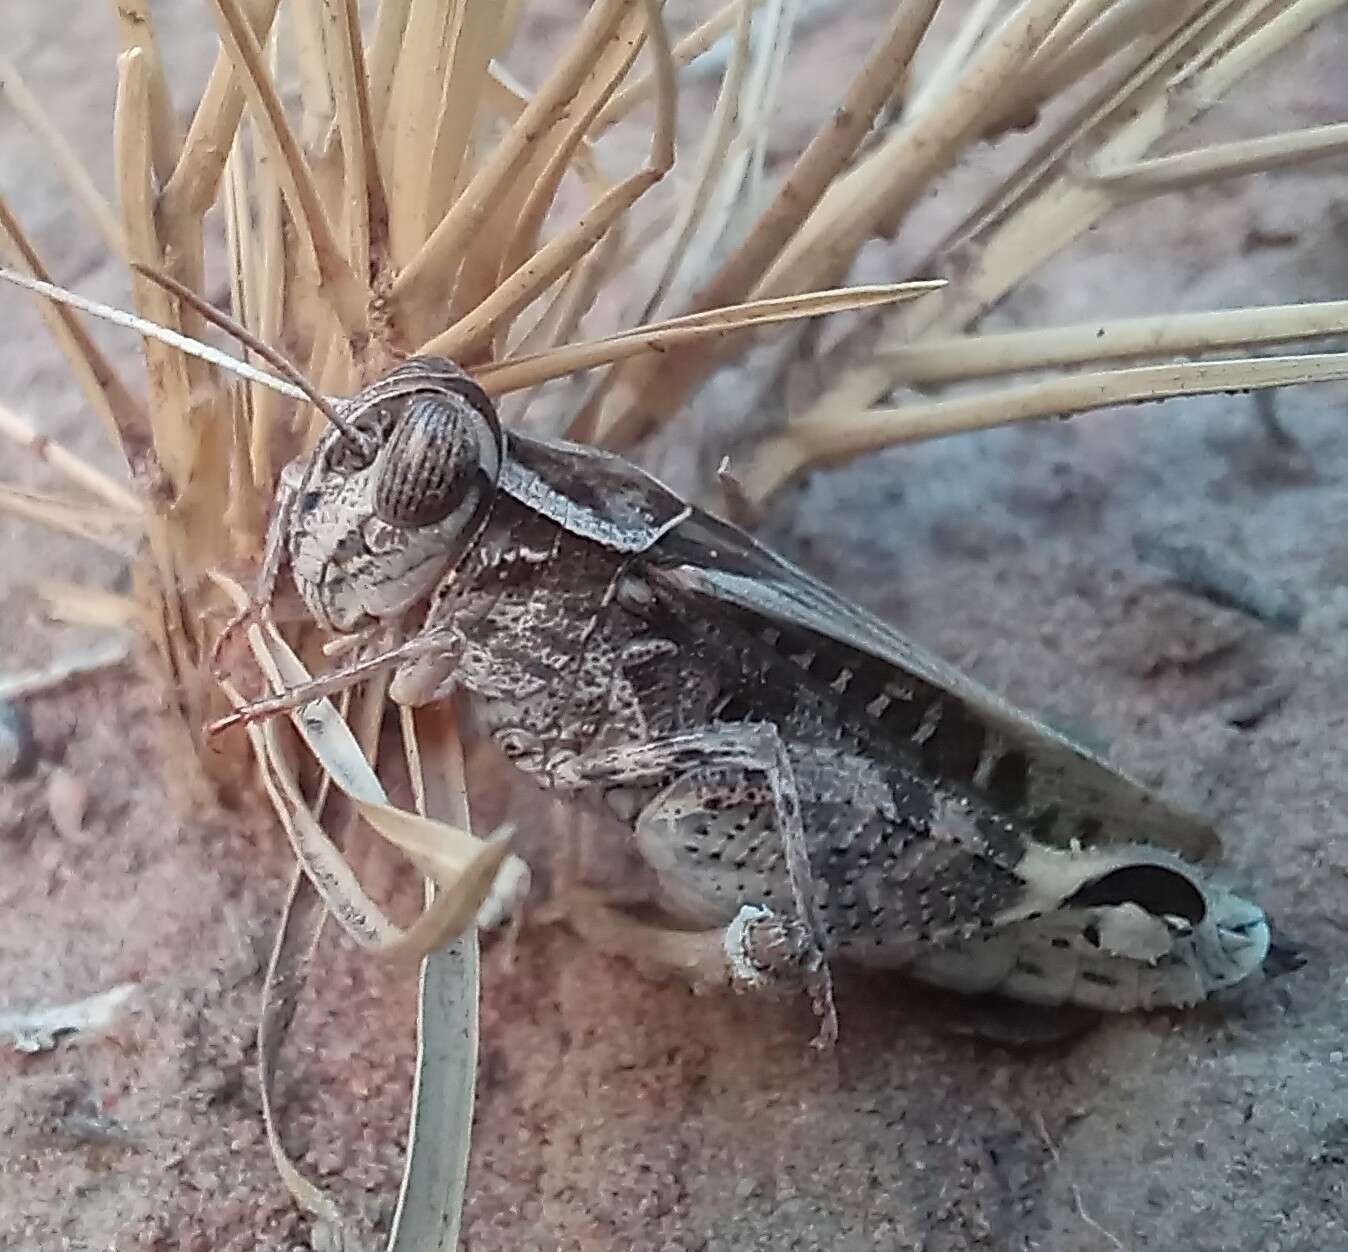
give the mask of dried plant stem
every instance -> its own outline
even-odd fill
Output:
[[[974,50],[987,33],[1003,4],[1003,0],[975,0],[934,66],[918,83],[905,102],[905,111],[913,117],[927,111],[938,97],[951,90]]]
[[[1082,0],[1067,13],[1032,56],[1021,81],[1006,97],[993,119],[993,129],[1020,124],[1034,117],[1036,110],[1111,60],[1140,64],[1146,62],[1145,48],[1161,44],[1168,30],[1177,28],[1206,0]],[[1067,42],[1068,26],[1076,26],[1078,21],[1089,23],[1079,35]]]
[[[143,505],[137,497],[110,477],[47,436],[39,434],[31,425],[6,406],[0,403],[0,435],[25,448],[77,486],[95,496],[111,507],[120,509],[137,518],[143,513]]]
[[[421,352],[471,359],[476,348],[537,297],[596,245],[617,219],[671,169],[674,154],[675,86],[668,44],[655,0],[642,0],[648,19],[648,35],[660,76],[659,108],[646,166],[608,191],[565,232],[541,247],[474,310],[420,348]]]
[[[387,115],[388,103],[412,3],[412,0],[379,0],[372,39],[368,43],[369,51],[369,92],[372,124],[377,135],[382,133]]]
[[[1348,335],[1348,300],[1308,304],[1264,306],[1220,311],[1142,317],[1024,331],[948,337],[876,349],[874,362],[886,371],[890,385],[930,385],[998,374],[1135,357],[1176,355],[1264,345],[1328,336]]]
[[[568,48],[521,115],[483,163],[412,259],[404,266],[392,285],[391,297],[405,316],[413,311],[429,285],[456,271],[467,245],[486,220],[503,188],[518,174],[540,136],[555,122],[589,70],[595,51],[605,40],[616,16],[634,0],[600,0],[588,10]]]
[[[771,263],[810,214],[850,160],[907,67],[936,10],[939,0],[915,0],[899,9],[876,48],[846,92],[830,123],[814,136],[747,237],[690,301],[690,311],[696,312],[744,300]],[[617,416],[599,422],[598,437],[607,446],[622,447],[640,437],[657,415],[676,411],[683,398],[711,367],[707,354],[685,353],[660,368],[657,381],[650,370],[628,372],[615,385],[611,411]]]
[[[1188,124],[1252,69],[1345,0],[1294,0],[1278,15],[1214,58],[1203,56],[1204,41],[1223,41],[1219,21],[1237,7],[1230,1],[1198,10],[1157,49],[1146,66],[1136,72],[1131,88],[1121,91],[1109,132],[1099,140],[1095,162],[1102,167],[1136,161],[1166,133]],[[1105,216],[1117,203],[1117,195],[1101,185],[1085,184],[1070,171],[1047,178],[1031,198],[987,228],[965,237],[979,243],[971,265],[945,290],[907,311],[888,316],[882,323],[881,338],[893,346],[964,328],[1026,275]],[[834,415],[853,415],[868,409],[891,385],[889,368],[867,359],[838,378],[772,445],[754,479],[756,493],[776,489],[795,469],[777,474],[796,458],[790,432],[798,423],[817,430]],[[1203,68],[1187,76],[1181,73],[1183,66],[1197,60]]]
[[[598,111],[610,98],[631,67],[645,42],[649,15],[639,7],[627,13],[577,93],[566,118],[553,127],[548,143],[543,146],[521,205],[502,251],[500,272],[507,273],[520,265],[537,246],[542,228],[565,175],[581,149]],[[472,304],[459,301],[456,294],[456,303],[470,309]]]
[[[765,442],[741,479],[749,500],[758,506],[805,465],[837,463],[886,446],[932,439],[1031,420],[1167,398],[1348,379],[1348,352],[1248,359],[1220,360],[1110,370],[1016,385],[972,395],[792,423],[787,434]]]
[[[178,220],[200,219],[214,201],[244,106],[244,98],[229,50],[222,46],[192,120],[177,162],[164,187],[161,199],[162,211],[167,218]],[[248,0],[247,11],[255,37],[259,43],[267,40],[280,0]]]
[[[138,459],[150,447],[152,437],[149,418],[68,307],[51,303],[44,299],[38,303],[39,315],[62,352],[87,402],[102,417],[117,443],[129,460]],[[38,283],[49,284],[50,276],[5,199],[0,195],[0,244]]]
[[[383,268],[388,245],[389,208],[376,148],[374,127],[367,90],[367,77],[355,0],[323,0],[328,30],[325,45],[329,51],[327,66],[332,80],[333,100],[342,152],[345,231],[353,270],[371,284],[377,271]]]
[[[406,32],[391,86],[387,145],[391,159],[391,184],[395,189],[391,222],[392,255],[395,265],[406,265],[421,248],[434,224],[443,216],[453,196],[466,157],[476,109],[496,42],[501,15],[500,6],[436,1],[413,4],[406,18]]]
[[[1063,119],[1016,171],[993,190],[992,194],[947,235],[935,252],[941,260],[956,249],[991,235],[992,230],[1033,201],[1065,183],[1064,168],[1069,162],[1081,163],[1084,152],[1100,148],[1137,117],[1142,105],[1164,90],[1166,81],[1180,70],[1207,33],[1238,0],[1217,0],[1213,5],[1201,0],[1137,0],[1147,8],[1147,16],[1159,26],[1118,51],[1103,68],[1088,96]],[[1024,102],[1010,101],[998,125],[1025,107]]]
[[[147,0],[117,0],[113,7],[117,22],[122,54],[134,50],[138,51],[147,69],[147,83],[149,100],[150,146],[156,178],[161,183],[169,178],[181,151],[182,140],[174,114],[165,76],[152,14]]]
[[[454,323],[472,311],[497,288],[504,276],[516,271],[536,248],[545,217],[597,111],[628,72],[645,39],[645,14],[638,5],[617,13],[597,46],[590,70],[579,85],[563,117],[540,136],[524,166],[494,209],[463,266],[450,303],[449,320]],[[494,351],[484,343],[480,355],[494,355]],[[613,190],[607,183],[596,201]]]
[[[335,118],[335,85],[328,73],[329,68],[323,19],[320,9],[321,0],[292,0],[287,6],[289,14],[295,66],[298,73],[300,109],[299,126],[300,139],[306,150],[317,153],[322,150]]]
[[[293,220],[300,229],[304,244],[302,251],[313,265],[322,295],[348,336],[362,339],[367,329],[368,290],[353,272],[336,240],[312,173],[285,116],[284,108],[265,66],[258,41],[237,0],[211,0],[218,17],[222,40],[231,54],[261,135],[273,152],[277,162],[277,174]]]
[[[779,255],[756,289],[758,295],[777,295],[814,286],[840,271],[879,223],[897,218],[980,130],[1004,90],[1018,79],[1024,64],[1072,0],[1025,0],[995,34],[977,49],[957,82],[945,93],[932,100],[927,111],[902,126],[851,175],[832,186],[808,222]]]
[[[718,95],[706,128],[706,135],[695,162],[694,172],[675,219],[673,230],[674,241],[667,251],[664,263],[651,292],[635,320],[643,322],[649,320],[664,299],[683,261],[692,238],[704,216],[714,182],[724,164],[739,121],[740,95],[748,63],[751,10],[749,0],[741,0],[730,56]]]
[[[109,203],[99,191],[81,161],[45,110],[27,87],[17,69],[7,58],[0,54],[0,95],[16,113],[45,150],[78,203],[85,209],[110,252],[116,256],[123,255],[124,249],[120,227]]]
[[[127,259],[157,267],[163,263],[156,216],[149,124],[149,68],[140,49],[133,49],[118,58],[119,81],[114,120],[114,149]],[[200,446],[201,392],[194,387],[203,378],[197,362],[149,338],[143,342],[151,381],[150,421],[153,427],[156,456],[173,485],[175,496],[185,492],[193,479],[193,471]],[[172,298],[159,287],[138,278],[132,281],[138,312],[147,319],[182,334],[183,328]]]
[[[480,368],[473,375],[489,394],[500,394],[642,354],[659,354],[676,347],[712,338],[721,338],[759,326],[813,317],[923,296],[942,287],[940,281],[850,288],[752,302],[690,314],[626,331],[589,343],[566,346]]]
[[[143,523],[138,516],[104,505],[92,505],[85,502],[59,498],[0,484],[0,511],[90,541],[125,558],[130,558]]]
[[[1099,185],[1125,196],[1158,194],[1180,190],[1226,178],[1275,169],[1348,153],[1348,123],[1340,123],[1222,144],[1092,171],[1094,181]]]
[[[709,50],[735,27],[741,0],[731,0],[708,19],[672,46],[671,57],[676,71],[685,67]],[[594,123],[594,133],[600,133],[628,115],[638,106],[653,97],[658,89],[658,75],[652,71],[618,93],[600,113]],[[765,0],[746,0],[751,11],[762,5]]]

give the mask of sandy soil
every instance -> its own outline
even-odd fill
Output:
[[[1119,762],[1222,822],[1233,867],[1313,958],[1302,972],[1196,1014],[1116,1020],[1076,1044],[1025,1054],[952,1035],[949,1015],[897,979],[843,974],[842,1044],[831,1062],[810,1056],[808,1009],[656,986],[555,928],[526,931],[512,959],[498,944],[485,960],[481,1091],[465,1244],[475,1251],[833,1249],[1331,1252],[1348,1246],[1347,836],[1340,691],[1348,678],[1345,389],[1279,393],[1274,403],[1296,446],[1271,441],[1247,396],[1172,404],[890,453],[788,492],[766,531],[787,552],[1020,702],[1095,736]],[[276,834],[259,813],[208,815],[173,796],[149,687],[115,675],[32,703],[39,758],[31,777],[0,784],[0,1011],[66,1001],[130,980],[142,988],[117,1026],[34,1055],[0,1051],[0,1249],[296,1250],[322,1244],[276,1181],[261,1133],[251,1040],[260,974],[288,867]],[[995,312],[997,325],[1037,325],[1098,315],[1337,297],[1348,279],[1343,163],[1138,207],[1099,229]],[[394,1200],[408,1082],[413,986],[334,941],[296,1031],[285,1082],[288,1133],[302,1160],[373,1230],[386,1230]],[[113,31],[102,6],[50,0],[25,6],[12,51],[107,186]],[[1211,117],[1203,133],[1218,137],[1336,121],[1348,116],[1348,22],[1336,18]],[[68,282],[93,295],[122,298],[113,270],[8,113],[0,112],[0,183]],[[32,620],[23,586],[40,575],[115,582],[120,573],[97,552],[0,523],[0,624],[4,669],[32,663],[75,640]],[[4,296],[0,396],[83,453],[113,462],[30,309]],[[1136,557],[1139,531],[1227,554],[1302,608],[1299,630],[1282,631],[1200,600]],[[800,71],[814,81],[868,39],[883,4],[861,2],[806,41]],[[204,9],[163,5],[169,58],[189,81],[211,55]],[[744,382],[711,390],[691,415],[704,457],[750,391]],[[783,156],[820,103],[791,95]],[[6,480],[43,481],[29,465],[2,452]],[[866,272],[886,271],[881,249],[867,254]]]

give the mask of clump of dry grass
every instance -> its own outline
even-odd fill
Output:
[[[1348,126],[1333,126],[1160,157],[1148,155],[1343,0],[992,0],[974,4],[927,74],[912,72],[940,0],[907,0],[893,15],[802,153],[768,191],[764,157],[798,1],[732,0],[671,46],[656,0],[593,0],[536,89],[525,90],[503,67],[526,5],[485,0],[381,0],[366,26],[352,0],[210,0],[221,48],[186,127],[173,113],[148,0],[120,0],[115,209],[98,190],[12,66],[0,62],[0,91],[50,153],[52,165],[113,253],[204,292],[212,239],[221,234],[232,315],[261,341],[284,349],[325,394],[348,394],[414,351],[454,356],[497,398],[516,393],[515,421],[540,383],[587,370],[593,379],[567,420],[570,434],[627,450],[672,419],[709,374],[746,348],[753,326],[883,305],[818,399],[753,450],[732,502],[752,510],[800,470],[894,443],[1133,400],[1348,376],[1348,353],[1136,364],[1340,334],[1348,330],[1348,303],[1283,306],[992,335],[966,333],[982,312],[1119,204],[1197,184],[1348,150]],[[342,1215],[287,1159],[268,1096],[277,1056],[325,911],[371,952],[423,958],[422,1041],[466,1040],[433,1065],[421,1056],[410,1159],[391,1248],[453,1244],[462,1201],[472,1098],[476,957],[470,921],[507,855],[504,842],[471,835],[457,734],[444,710],[404,715],[405,764],[418,812],[391,807],[375,767],[385,683],[377,678],[304,719],[250,728],[252,760],[301,864],[270,971],[259,1045],[268,1128],[279,1169],[300,1201],[339,1229]],[[39,305],[84,394],[124,453],[133,490],[96,472],[0,409],[0,433],[39,453],[70,490],[48,496],[0,486],[0,508],[138,556],[137,595],[96,597],[47,588],[64,613],[142,630],[198,760],[219,776],[235,763],[203,742],[200,729],[240,694],[206,665],[220,628],[245,595],[236,580],[257,565],[279,466],[311,444],[323,419],[300,399],[147,335],[145,403],[89,338],[71,304]],[[835,291],[865,241],[898,231],[913,205],[975,146],[1041,118],[1042,141],[903,285]],[[427,876],[427,911],[400,928],[366,895],[340,852],[344,837],[363,819],[404,852]],[[716,45],[725,49],[718,93],[700,140],[671,180],[680,71]],[[275,687],[302,679],[323,656],[312,626],[266,621],[249,632],[254,657]],[[177,334],[201,338],[201,314],[132,267],[136,312]],[[874,407],[890,390],[1089,365],[1104,367],[968,394]],[[605,132],[648,116],[645,158],[623,175],[609,169]],[[13,267],[41,282],[52,276],[2,198],[0,234]],[[595,328],[601,295],[636,289],[616,327]]]

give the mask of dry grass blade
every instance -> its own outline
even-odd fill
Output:
[[[659,354],[678,346],[729,336],[756,327],[855,310],[922,296],[943,287],[943,280],[932,280],[825,291],[751,302],[683,316],[626,331],[599,340],[519,357],[474,371],[474,376],[489,394],[501,394],[645,353]]]
[[[159,267],[163,262],[150,145],[150,69],[141,50],[133,49],[118,58],[118,90],[114,118],[114,152],[127,259]],[[156,455],[179,497],[194,480],[193,471],[209,435],[202,423],[203,378],[196,361],[147,338],[143,342],[150,381],[150,415]],[[173,300],[158,287],[139,280],[132,282],[138,311],[149,320],[179,333],[185,331]],[[214,453],[224,450],[217,440]]]
[[[112,255],[120,255],[124,252],[121,230],[111,206],[96,186],[80,160],[40,103],[27,87],[15,66],[4,56],[0,54],[0,96],[9,104],[50,156],[55,167],[76,199],[85,209]]]
[[[32,278],[17,272],[0,268],[0,279],[40,295],[59,308],[73,308],[157,341],[292,399],[306,400],[306,393],[296,385],[256,368],[206,344],[148,320],[79,296],[45,280]]]
[[[410,11],[412,0],[380,0],[374,22],[374,34],[369,43],[368,75],[371,118],[376,136],[382,132],[388,108],[388,102]]]
[[[694,253],[692,264],[697,271],[705,270],[723,241],[737,233],[737,222],[753,209],[761,196],[762,164],[777,91],[799,8],[799,0],[769,0],[754,24],[748,70],[743,90],[739,96],[738,130],[717,173],[706,224]]]
[[[49,437],[38,433],[33,426],[5,405],[0,404],[0,436],[14,442],[67,478],[71,483],[101,500],[107,505],[124,511],[134,518],[141,515],[144,507],[138,497],[104,473]]]
[[[1182,355],[1348,334],[1348,301],[1329,302],[1142,317],[1025,331],[958,336],[878,348],[873,358],[876,365],[886,371],[891,385],[928,385],[999,374],[1137,357]]]
[[[822,416],[792,424],[787,433],[764,443],[741,480],[749,500],[758,506],[805,465],[838,463],[868,451],[897,444],[937,438],[1026,421],[1167,398],[1348,379],[1348,352],[1237,360],[1218,360],[1105,371],[1018,385],[970,396],[834,416]]]
[[[950,166],[964,145],[977,135],[996,106],[1000,94],[1016,81],[1024,63],[1068,7],[1072,0],[1026,0],[975,53],[956,83],[931,101],[926,111],[900,127],[852,176],[834,185],[802,229],[776,259],[756,290],[759,295],[783,294],[827,281],[842,270],[878,225],[897,219],[937,174]]]
[[[230,52],[222,46],[183,143],[182,151],[162,193],[163,214],[166,221],[174,222],[199,220],[214,201],[243,111],[244,97]],[[251,0],[248,9],[254,35],[260,44],[267,40],[280,0]]]
[[[813,137],[748,235],[690,301],[691,311],[705,310],[743,300],[818,204],[850,160],[910,62],[936,10],[939,0],[917,0],[898,9],[884,36],[849,87],[831,122]],[[657,382],[649,369],[624,372],[614,384],[614,399],[597,428],[607,445],[621,448],[639,437],[659,415],[671,413],[714,362],[707,353],[689,353],[661,366]]]
[[[412,260],[451,203],[465,167],[502,16],[501,5],[458,3],[435,0],[412,5],[404,45],[392,83],[392,102],[388,124],[392,164],[391,184],[394,188],[391,229],[394,265],[402,266]]]
[[[99,627],[111,630],[134,630],[144,633],[144,607],[133,597],[57,580],[41,580],[33,584],[33,591],[41,602],[43,614],[54,621]]]
[[[1180,190],[1228,177],[1241,176],[1340,155],[1348,152],[1348,123],[1340,123],[1247,140],[1215,145],[1196,150],[1091,171],[1096,184],[1122,195],[1151,195]]]
[[[731,0],[686,36],[675,43],[670,51],[675,70],[682,69],[704,54],[732,31],[737,23],[741,0]],[[658,91],[658,75],[652,71],[618,93],[595,119],[594,132],[599,133],[626,117],[637,107],[653,97]],[[765,0],[746,0],[751,11],[761,7]]]
[[[286,9],[290,19],[291,42],[299,86],[299,137],[306,151],[317,153],[324,148],[335,119],[335,83],[329,72],[330,65],[324,20],[320,7],[324,0],[291,0]]]
[[[387,266],[389,208],[378,157],[359,20],[354,0],[322,0],[330,34],[325,41],[344,166],[345,218],[353,269],[370,281]]]
[[[588,10],[568,48],[518,119],[479,167],[413,258],[405,265],[393,283],[391,294],[405,317],[416,312],[429,287],[457,271],[469,242],[487,219],[503,189],[518,175],[539,137],[558,119],[578,88],[618,14],[631,0],[600,0]]]
[[[390,1252],[417,1252],[431,1248],[456,1249],[466,1187],[474,1101],[477,1059],[478,941],[474,931],[428,956],[421,971],[417,1021],[418,1043],[408,1140],[408,1157],[388,1245]]]
[[[494,291],[503,276],[515,271],[537,247],[542,226],[555,201],[563,179],[586,144],[586,134],[595,114],[630,68],[645,39],[644,15],[638,4],[614,5],[607,30],[597,33],[596,54],[563,115],[539,137],[522,169],[500,198],[465,260],[450,303],[449,322],[456,321],[469,313]],[[612,189],[606,181],[595,193],[597,199]],[[479,355],[490,356],[494,350],[484,345]]]
[[[296,1012],[300,997],[307,983],[326,916],[325,906],[307,877],[297,868],[294,874],[264,982],[257,1037],[258,1072],[264,1122],[273,1163],[288,1191],[307,1212],[328,1225],[339,1240],[337,1247],[346,1246],[342,1234],[349,1224],[328,1196],[299,1170],[285,1147],[276,1118],[274,1092],[280,1050]]]
[[[123,510],[35,493],[0,484],[0,511],[87,540],[107,549],[126,559],[132,555],[143,524],[140,518]]]
[[[489,260],[497,259],[496,271],[490,275],[492,286],[501,275],[513,271],[535,250],[546,218],[553,205],[566,172],[576,166],[578,155],[589,147],[587,136],[601,107],[608,101],[633,64],[646,40],[647,15],[638,6],[627,12],[578,91],[566,117],[554,126],[523,181],[530,184],[521,197],[519,209],[512,222],[506,213],[502,233],[505,246],[500,251],[498,260],[489,240],[483,250]],[[477,302],[470,284],[465,292],[456,292],[455,309],[467,310]],[[612,188],[604,183],[599,196]]]
[[[302,741],[332,781],[351,800],[362,817],[386,839],[405,852],[441,889],[435,904],[405,933],[391,923],[362,890],[341,854],[306,807],[296,778],[277,742],[274,722],[247,727],[270,794],[274,795],[297,852],[329,906],[358,943],[389,954],[421,956],[471,923],[486,897],[496,873],[508,854],[506,838],[480,841],[461,829],[391,807],[366,755],[329,699],[319,698],[291,711],[291,720]],[[273,625],[250,627],[248,637],[253,656],[277,693],[311,682],[313,677]],[[248,605],[246,592],[221,575],[214,579],[241,610]],[[236,705],[242,702],[232,687],[227,692]]]
[[[94,344],[78,321],[63,307],[44,300],[39,305],[39,314],[64,357],[87,402],[101,417],[129,462],[141,458],[152,444],[152,433],[148,416],[133,397],[112,366]],[[37,291],[35,284],[48,285],[49,274],[3,197],[0,195],[0,239],[6,252],[34,277],[0,269],[0,277]]]
[[[1137,161],[1168,133],[1188,124],[1244,76],[1327,13],[1343,6],[1345,0],[1294,0],[1261,26],[1232,0],[1182,10],[1182,21],[1168,25],[1159,42],[1148,49],[1140,64],[1127,68],[1126,82],[1111,89],[1110,106],[1095,105],[1089,117],[1071,123],[1082,136],[1093,135],[1096,169]],[[1031,159],[1030,176],[1011,180],[1012,193],[998,191],[973,227],[955,234],[968,261],[945,291],[907,312],[889,315],[881,323],[881,338],[891,346],[961,329],[1003,297],[1015,284],[1109,213],[1119,201],[1118,192],[1082,179],[1079,170],[1067,163],[1068,144],[1058,139],[1047,158],[1041,152]],[[836,415],[854,415],[867,409],[890,385],[890,369],[873,359],[866,359],[839,374],[814,404],[792,423],[818,428]],[[765,448],[752,493],[758,500],[770,482],[783,483],[800,468],[788,469],[800,448],[788,433]]]
[[[1003,5],[1003,0],[975,0],[936,62],[911,92],[905,102],[905,112],[915,116],[927,111],[940,95],[951,90],[974,50],[985,37]],[[1065,16],[1056,24],[1061,27],[1070,14]],[[1049,34],[1056,33],[1056,25]]]
[[[406,1162],[388,1245],[389,1252],[418,1252],[426,1248],[456,1248],[466,1186],[474,1104],[478,1037],[478,942],[475,928],[423,960],[419,986],[416,1059]],[[430,707],[421,711],[401,710],[401,723],[409,771],[419,813],[469,827],[462,752],[452,714]],[[437,767],[428,774],[423,765],[428,749]],[[427,907],[432,907],[433,884],[426,883]]]
[[[418,352],[470,359],[498,329],[544,292],[601,240],[617,219],[666,174],[673,164],[674,152],[675,91],[674,73],[664,28],[655,0],[642,0],[648,21],[647,29],[660,83],[657,120],[653,129],[647,165],[608,191],[568,229],[545,245],[503,281],[478,307],[422,346]]]
[[[222,39],[234,62],[260,133],[276,159],[278,176],[294,222],[301,229],[305,244],[304,252],[317,273],[321,293],[347,334],[354,337],[365,334],[368,296],[337,244],[312,173],[285,116],[284,108],[265,66],[258,40],[240,7],[240,0],[211,0],[217,12]]]
[[[165,76],[155,27],[148,0],[117,0],[115,8],[122,54],[135,50],[148,70],[150,138],[153,163],[157,179],[161,183],[169,178],[181,152],[181,141]]]
[[[707,133],[694,164],[694,172],[676,217],[673,232],[674,241],[668,251],[661,271],[636,320],[642,322],[648,321],[665,298],[707,209],[714,179],[724,165],[738,122],[740,94],[749,60],[752,7],[749,0],[741,0],[729,60],[707,128]]]

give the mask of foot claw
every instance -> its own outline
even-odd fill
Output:
[[[802,923],[784,919],[763,906],[745,905],[725,929],[723,942],[733,985],[738,989],[781,992],[802,990],[808,993],[819,1027],[811,1046],[820,1051],[829,1051],[838,1039],[838,1026],[829,967],[820,955],[809,931]]]

